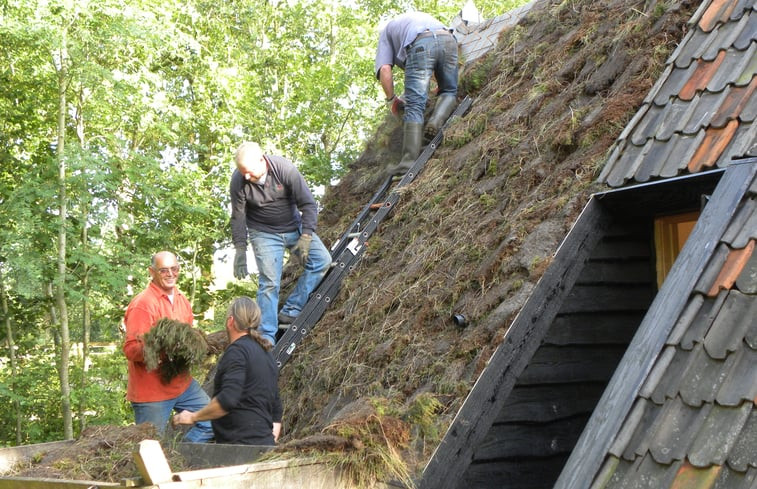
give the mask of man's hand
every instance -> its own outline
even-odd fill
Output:
[[[386,101],[387,106],[393,115],[399,116],[400,112],[404,111],[405,105],[405,101],[403,97],[394,95]]]
[[[240,279],[246,278],[248,275],[247,263],[246,258],[246,248],[237,246],[234,259],[233,272],[235,278]]]
[[[307,234],[302,234],[299,239],[295,245],[291,250],[291,255],[297,263],[301,264],[303,267],[306,265],[308,257],[310,245],[312,240],[312,236]]]
[[[173,416],[172,421],[172,426],[187,425],[191,425],[195,424],[194,413],[186,410],[180,412]]]

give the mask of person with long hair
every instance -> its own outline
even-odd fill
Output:
[[[182,411],[173,417],[173,425],[192,425],[199,421],[210,420],[216,443],[259,445],[275,445],[280,435],[283,410],[278,387],[278,369],[271,353],[272,343],[257,330],[261,320],[260,308],[252,298],[243,295],[230,303],[225,323],[229,343],[220,360],[214,380],[213,395],[209,404],[198,412]]]

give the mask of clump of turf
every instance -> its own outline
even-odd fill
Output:
[[[184,322],[167,318],[161,318],[144,336],[144,360],[148,370],[158,369],[162,382],[167,383],[178,375],[188,372],[193,365],[201,363],[207,354],[208,346],[203,333]]]

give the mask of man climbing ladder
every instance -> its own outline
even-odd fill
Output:
[[[424,135],[424,116],[431,76],[435,76],[438,86],[438,96],[434,110],[425,126],[425,134],[427,141],[433,138],[455,108],[458,76],[458,46],[452,31],[433,17],[423,12],[409,12],[390,20],[380,32],[375,62],[375,74],[386,96],[386,104],[396,116],[404,106],[402,156],[400,162],[388,170],[391,175],[403,175],[409,170],[420,153]],[[394,90],[392,69],[395,65],[404,70],[404,96],[397,96]]]

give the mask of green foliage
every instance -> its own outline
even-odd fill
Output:
[[[207,354],[207,344],[202,333],[188,324],[168,318],[162,318],[143,336],[144,344],[144,361],[148,370],[158,369],[162,382],[167,383],[180,374],[189,372],[192,366],[201,362]]]

